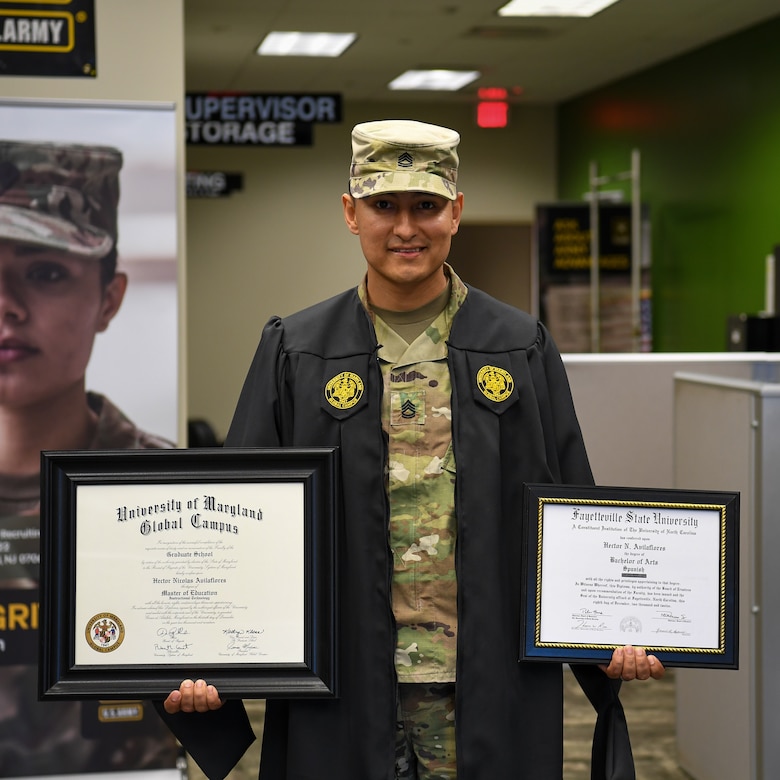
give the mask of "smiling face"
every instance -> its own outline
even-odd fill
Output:
[[[350,231],[359,237],[362,249],[368,265],[367,275],[369,296],[372,303],[381,308],[399,311],[416,309],[427,303],[441,293],[446,284],[443,265],[449,253],[452,236],[457,232],[463,205],[463,195],[459,193],[455,201],[427,193],[405,191],[380,194],[359,199],[346,194],[342,196],[345,220]]]
[[[32,248],[0,241],[0,407],[23,409],[69,393],[83,393],[85,373],[96,333],[105,330],[121,304],[127,281],[125,274],[118,274],[104,286],[100,281],[100,262],[53,250]]]

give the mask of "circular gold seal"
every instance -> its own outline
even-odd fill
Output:
[[[93,649],[99,652],[110,652],[117,649],[121,644],[125,635],[124,623],[115,615],[107,612],[97,614],[88,621],[85,632],[88,645]]]
[[[346,371],[335,376],[326,384],[325,391],[326,398],[331,405],[339,409],[348,409],[356,405],[362,396],[364,389],[364,385],[361,379],[357,374]]]
[[[485,397],[494,402],[501,402],[506,400],[511,394],[514,388],[514,381],[511,375],[503,369],[495,366],[485,365],[477,372],[477,385]]]

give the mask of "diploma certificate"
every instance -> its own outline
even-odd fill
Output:
[[[226,695],[257,696],[333,695],[334,566],[334,449],[317,450],[210,450],[124,451],[117,453],[46,453],[45,519],[42,523],[42,577],[47,575],[49,599],[43,599],[42,696],[148,697],[165,695],[187,677],[204,677]]]
[[[76,665],[179,663],[214,664],[236,659],[257,663],[304,662],[304,567],[303,484],[295,483],[200,484],[196,486],[162,484],[78,486],[77,495],[75,626],[84,628],[82,640],[75,643]]]
[[[644,647],[669,665],[737,667],[736,616],[736,591],[738,494],[621,488],[526,485],[525,503],[528,534],[524,558],[527,586],[521,659],[608,660],[615,647],[630,644]]]

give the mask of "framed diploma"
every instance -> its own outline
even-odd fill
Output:
[[[608,662],[615,647],[631,644],[646,648],[668,666],[738,668],[737,590],[739,493],[526,484],[524,495],[524,510],[527,530],[523,555],[526,590],[523,601],[520,659]]]
[[[163,699],[186,678],[202,678],[216,685],[221,695],[245,698],[337,696],[336,631],[336,580],[337,452],[335,448],[287,449],[205,449],[42,452],[41,581],[39,692],[41,699]]]

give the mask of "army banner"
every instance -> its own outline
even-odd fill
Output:
[[[65,445],[100,450],[112,447],[172,447],[178,436],[179,401],[178,354],[178,182],[176,161],[177,127],[173,105],[18,99],[0,99],[0,265],[4,320],[0,354],[0,459],[6,466],[0,475],[0,687],[5,705],[0,711],[0,778],[176,769],[181,750],[150,702],[127,696],[125,702],[42,702],[37,699],[40,637],[40,451]],[[24,437],[8,435],[11,430],[26,430]]]
[[[17,76],[38,76],[95,77],[97,73],[94,13],[94,0],[0,0],[0,75]]]

